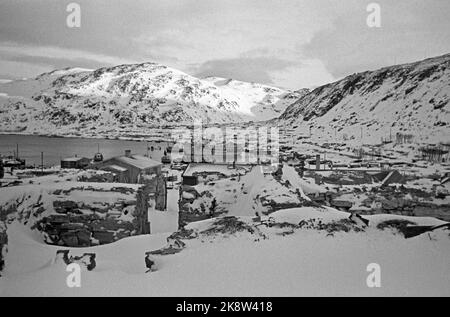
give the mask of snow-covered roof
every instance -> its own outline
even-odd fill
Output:
[[[85,160],[88,158],[80,157],[69,157],[71,158],[66,158],[62,159],[62,161],[69,162],[76,162],[84,159]]]
[[[237,168],[230,168],[229,165],[223,164],[218,164],[196,163],[191,163],[188,167],[183,174],[183,176],[194,176],[195,173],[219,173],[224,175],[229,176],[237,174]]]
[[[129,156],[125,156],[117,157],[115,159],[127,164],[134,166],[140,169],[145,169],[154,167],[162,165],[162,163],[153,160],[147,157],[139,155],[133,155]]]
[[[122,172],[128,171],[127,170],[127,169],[123,167],[116,165],[108,165],[106,168],[117,171]]]
[[[261,169],[264,174],[270,174],[276,171],[278,167],[279,166],[273,165],[261,165]]]

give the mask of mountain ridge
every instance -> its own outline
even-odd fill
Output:
[[[450,53],[416,62],[385,67],[374,71],[367,71],[353,74],[335,82],[318,87],[308,93],[286,108],[283,114],[272,122],[278,125],[283,124],[293,128],[300,134],[309,134],[309,129],[313,130],[312,136],[317,139],[331,141],[352,139],[356,141],[371,143],[376,143],[392,133],[410,134],[415,136],[418,141],[430,143],[444,141],[448,141],[450,118],[450,112],[448,106],[450,95]]]
[[[91,134],[106,134],[117,129],[121,131],[136,130],[145,131],[146,128],[167,125],[189,124],[196,120],[201,120],[205,123],[219,124],[254,121],[265,121],[279,116],[287,106],[304,94],[305,90],[293,92],[261,84],[229,80],[216,85],[216,81],[225,79],[200,79],[175,69],[156,63],[143,63],[139,64],[127,64],[90,70],[75,68],[69,68],[44,73],[32,79],[16,81],[0,84],[0,121],[3,132],[25,132],[41,134],[56,132],[63,134],[74,134],[79,130]]]

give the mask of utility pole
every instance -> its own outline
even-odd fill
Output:
[[[44,163],[44,152],[41,152],[41,171],[43,176],[44,165],[43,161]]]

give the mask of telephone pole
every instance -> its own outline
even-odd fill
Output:
[[[42,175],[41,176],[43,175],[44,165],[44,152],[41,152],[41,171]]]

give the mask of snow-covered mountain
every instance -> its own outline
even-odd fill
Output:
[[[319,87],[302,97],[286,109],[275,124],[292,126],[299,134],[309,134],[310,126],[312,138],[330,141],[343,140],[367,143],[379,143],[382,138],[386,138],[397,133],[414,135],[416,141],[421,142],[433,143],[441,141],[449,141],[450,133],[450,54],[413,63],[388,67],[377,70],[354,74],[336,82]]]
[[[107,132],[108,130],[145,128],[151,126],[188,123],[200,118],[205,123],[223,123],[268,120],[279,116],[288,105],[303,95],[306,91],[291,92],[261,84],[240,82],[235,80],[219,78],[199,79],[174,69],[155,63],[124,65],[107,68],[101,68],[94,71],[83,69],[65,69],[43,74],[35,78],[0,84],[0,125],[3,132],[13,131],[35,133],[53,133],[64,134],[72,131]]]

